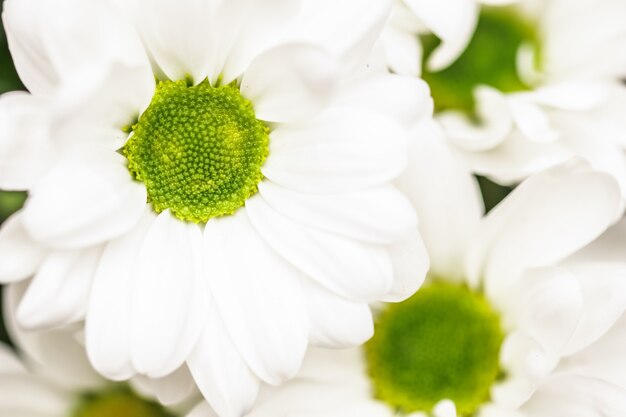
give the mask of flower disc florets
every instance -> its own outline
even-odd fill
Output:
[[[416,411],[430,412],[439,401],[446,399],[454,401],[459,415],[464,416],[474,412],[489,399],[489,390],[500,374],[499,352],[503,337],[499,317],[482,295],[456,284],[435,283],[423,288],[412,298],[402,303],[391,305],[378,318],[375,336],[366,346],[367,361],[377,397],[393,407],[407,414]]]
[[[129,169],[136,179],[143,182],[147,188],[148,198],[155,211],[161,212],[169,208],[173,215],[185,221],[203,223],[213,217],[231,214],[244,205],[244,201],[257,192],[257,185],[263,178],[261,168],[268,154],[269,130],[265,123],[256,119],[251,102],[244,98],[235,84],[214,87],[207,80],[195,86],[190,86],[184,81],[165,81],[159,83],[152,101],[133,128],[133,133],[121,151],[128,160]]]

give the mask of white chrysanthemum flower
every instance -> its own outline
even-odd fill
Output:
[[[0,415],[17,417],[182,417],[193,407],[194,401],[183,403],[170,407],[165,407],[150,396],[143,395],[141,391],[126,383],[115,383],[102,379],[89,364],[84,348],[76,341],[74,328],[57,329],[43,332],[22,333],[13,321],[14,301],[20,298],[24,285],[12,287],[3,299],[7,302],[5,318],[19,350],[19,356],[5,345],[0,344]],[[179,387],[185,389],[190,387]]]
[[[6,223],[0,234],[0,282],[13,282],[35,276],[17,312],[19,323],[29,329],[48,328],[85,319],[87,352],[97,370],[111,379],[124,379],[138,373],[157,379],[187,365],[203,393],[222,415],[238,415],[254,401],[260,379],[274,385],[296,374],[308,344],[336,347],[360,344],[373,334],[368,301],[404,299],[418,288],[429,262],[415,230],[416,217],[409,201],[390,183],[406,165],[406,134],[404,126],[430,114],[433,106],[424,82],[369,70],[367,59],[391,8],[385,1],[357,2],[299,0],[81,1],[6,0],[3,18],[16,67],[31,94],[11,93],[1,99],[0,188],[29,190],[25,208]],[[402,263],[398,253],[409,246],[419,254],[410,264]]]
[[[619,187],[611,175],[590,169],[586,162],[574,161],[531,177],[482,220],[481,203],[476,185],[459,159],[450,153],[441,136],[427,135],[412,150],[413,162],[403,181],[417,205],[422,231],[434,262],[428,283],[410,299],[398,304],[380,306],[374,338],[361,350],[336,352],[311,350],[298,378],[281,387],[263,389],[257,405],[247,417],[266,417],[290,415],[348,417],[357,416],[380,417],[407,415],[414,417],[541,417],[590,416],[622,417],[626,414],[626,359],[622,353],[626,347],[626,220],[606,230],[620,209]],[[190,414],[194,417],[214,417],[208,404],[200,405]]]
[[[474,1],[405,1],[404,7],[396,6],[396,20],[404,22],[421,18],[442,43],[438,48],[435,36],[428,36],[415,25],[394,23],[388,27],[384,43],[389,66],[397,73],[418,75],[422,59],[417,38],[422,35],[427,65],[422,76],[430,84],[438,117],[452,143],[464,156],[474,171],[502,183],[515,183],[532,174],[576,156],[581,156],[590,161],[594,167],[612,173],[626,191],[626,124],[622,115],[626,110],[626,89],[621,81],[626,75],[626,25],[626,2],[619,0],[553,0],[549,1],[521,0],[510,6],[483,6],[476,26],[478,11]],[[447,66],[464,49],[455,62]],[[464,12],[459,14],[462,3]]]

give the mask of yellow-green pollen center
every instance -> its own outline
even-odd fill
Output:
[[[460,57],[450,67],[438,72],[430,72],[424,67],[423,79],[430,85],[435,104],[437,110],[460,110],[472,114],[474,110],[473,90],[479,85],[489,85],[505,93],[527,90],[531,87],[523,82],[518,73],[517,60],[518,49],[524,44],[532,46],[536,54],[535,68],[539,66],[540,46],[539,36],[535,27],[515,6],[503,7],[491,7],[483,6],[481,12],[476,30],[468,46]],[[439,42],[435,36],[422,37],[426,59]]]
[[[214,217],[232,214],[245,203],[247,199],[257,192],[257,186],[263,177],[261,169],[269,150],[269,130],[266,124],[256,119],[252,103],[242,96],[236,84],[213,86],[206,80],[195,86],[191,86],[185,81],[167,81],[159,82],[151,103],[133,127],[133,133],[121,151],[128,161],[128,168],[135,178],[146,185],[149,201],[157,213],[169,209],[173,215],[185,221],[203,223]]]
[[[115,386],[103,392],[95,393],[96,392],[85,393],[81,398],[77,406],[70,415],[72,417],[176,417],[166,410],[158,403],[140,397],[133,393],[130,388],[123,386]]]
[[[388,404],[399,412],[407,414],[418,411],[430,412],[439,401],[446,399],[454,401],[459,416],[470,416],[483,404],[489,400],[490,388],[500,375],[499,352],[503,337],[499,316],[482,295],[462,285],[436,282],[425,286],[409,299],[401,303],[388,305],[377,319],[375,335],[365,346],[369,374],[372,380],[376,397]]]

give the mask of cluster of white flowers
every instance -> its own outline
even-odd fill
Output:
[[[2,17],[14,65],[26,89],[0,95],[0,190],[28,192],[27,202],[0,227],[0,283],[4,284],[4,319],[16,349],[0,345],[0,417],[11,417],[623,417],[626,412],[626,0],[4,0]],[[477,176],[513,190],[487,214]]]

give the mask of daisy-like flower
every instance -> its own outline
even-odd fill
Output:
[[[27,329],[47,328],[85,320],[87,354],[98,372],[118,381],[138,373],[156,379],[188,367],[203,393],[222,416],[238,415],[253,403],[260,379],[274,385],[295,375],[308,344],[337,347],[359,344],[370,338],[373,328],[368,301],[401,300],[417,290],[429,262],[415,229],[416,217],[408,200],[390,183],[406,166],[406,125],[431,114],[432,104],[424,82],[368,70],[369,54],[387,18],[391,6],[384,1],[341,3],[297,0],[79,1],[7,0],[3,16],[11,49],[20,76],[31,93],[10,93],[1,99],[0,188],[29,190],[25,208],[6,222],[0,234],[0,282],[14,282],[34,276],[17,312],[18,322]],[[410,263],[402,263],[400,254],[408,248],[420,254]],[[343,26],[349,21],[352,29],[346,34]]]
[[[626,190],[625,126],[621,115],[626,109],[626,90],[621,81],[626,75],[626,54],[623,46],[626,41],[626,3],[619,0],[552,0],[548,1],[522,0],[511,6],[482,6],[479,13],[474,1],[436,2],[406,0],[404,9],[398,5],[396,14],[406,21],[430,13],[434,17],[422,19],[436,36],[422,36],[426,66],[422,75],[431,87],[438,118],[455,148],[462,154],[475,172],[506,184],[516,183],[532,174],[576,156],[584,157],[596,168],[612,173]],[[414,27],[395,24],[386,31],[403,35],[387,36],[384,43],[389,65],[395,72],[418,75],[422,58],[417,39],[423,32]],[[465,12],[456,12],[462,6],[452,7],[451,3],[464,4]]]
[[[595,416],[620,417],[626,414],[626,361],[624,357],[626,322],[626,297],[625,222],[605,231],[620,209],[619,187],[611,175],[590,169],[586,162],[573,161],[530,177],[481,220],[481,204],[476,186],[442,140],[423,140],[414,148],[413,163],[403,180],[418,209],[423,236],[432,257],[432,268],[426,284],[411,298],[401,303],[381,306],[376,322],[376,333],[363,349],[337,354],[321,352],[309,357],[300,377],[274,393],[278,401],[264,395],[250,416],[293,415],[315,415],[388,417],[398,415],[449,417],[528,417]],[[204,412],[193,417],[210,417],[206,404]]]
[[[19,356],[5,345],[0,344],[0,414],[4,416],[19,417],[183,417],[191,408],[193,402],[166,408],[150,397],[142,394],[130,385],[123,383],[112,383],[101,378],[89,364],[83,347],[77,341],[74,333],[76,329],[69,328],[33,333],[23,333],[15,326],[13,313],[14,303],[23,294],[24,284],[11,288],[4,300],[8,303],[5,309],[5,317],[19,350]]]

